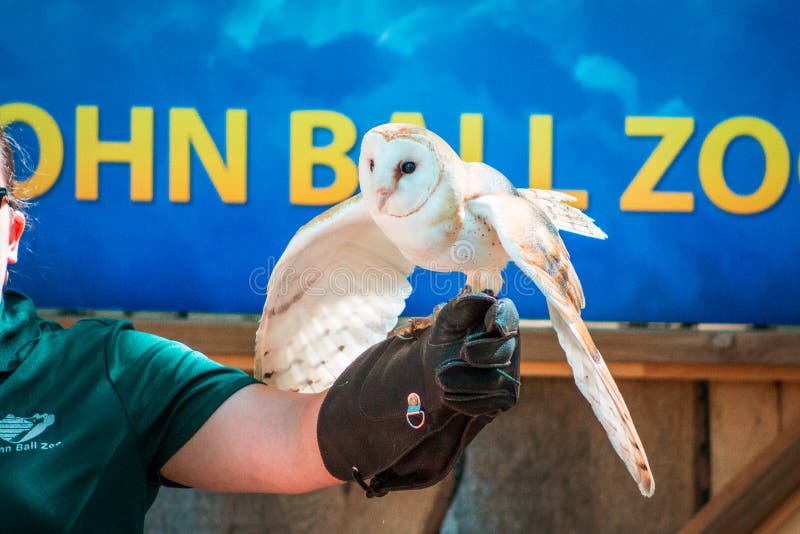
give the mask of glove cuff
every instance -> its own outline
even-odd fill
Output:
[[[339,480],[353,480],[354,467],[362,478],[369,478],[386,469],[399,457],[415,446],[441,423],[441,414],[433,413],[442,404],[436,396],[425,389],[423,369],[416,340],[404,340],[394,337],[374,346],[355,360],[335,382],[328,392],[321,406],[317,424],[317,437],[323,461],[329,472]],[[414,393],[420,401],[418,405],[420,415],[409,415],[410,394]]]
[[[341,480],[354,480],[366,490],[368,496],[381,496],[385,489],[406,489],[426,487],[446,476],[446,471],[439,476],[442,466],[451,464],[451,456],[457,457],[460,436],[469,419],[442,403],[441,393],[432,378],[433,371],[424,369],[422,351],[427,339],[407,340],[392,338],[368,350],[350,365],[329,390],[321,406],[317,424],[317,438],[324,465],[333,476]],[[453,437],[441,437],[450,433]]]

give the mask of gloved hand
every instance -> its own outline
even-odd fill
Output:
[[[519,344],[518,313],[512,301],[480,293],[465,293],[449,301],[439,312],[432,327],[418,333],[412,338],[393,337],[370,348],[348,367],[329,390],[320,410],[317,433],[324,464],[332,475],[342,480],[356,480],[366,491],[368,497],[382,496],[391,490],[416,489],[433,485],[447,475],[466,446],[484,426],[500,413],[514,406],[519,392]]]

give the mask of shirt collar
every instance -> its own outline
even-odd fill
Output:
[[[39,323],[40,321],[32,301],[23,294],[9,290],[4,293],[2,297],[0,319],[0,372],[9,372],[14,370],[25,356],[19,350],[30,341],[38,338],[40,333]]]

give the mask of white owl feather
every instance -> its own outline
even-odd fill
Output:
[[[604,239],[608,236],[584,213],[566,203],[573,197],[553,191],[515,188],[505,176],[486,164],[463,162],[441,138],[429,131],[412,125],[388,124],[371,129],[363,138],[359,162],[359,177],[362,193],[328,210],[301,228],[290,242],[271,275],[256,344],[255,377],[280,388],[306,392],[320,391],[330,386],[343,369],[365,349],[385,338],[397,321],[411,288],[406,278],[416,266],[440,272],[462,271],[473,288],[499,292],[503,284],[502,271],[511,260],[536,284],[546,298],[551,319],[580,391],[590,404],[614,448],[645,496],[653,495],[654,482],[644,449],[623,399],[579,314],[585,303],[583,291],[558,230]]]

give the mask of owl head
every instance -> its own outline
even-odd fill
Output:
[[[458,157],[446,143],[434,133],[415,125],[390,123],[375,127],[365,134],[362,141],[359,160],[359,180],[362,193],[371,212],[398,217],[403,217],[418,211],[428,200],[444,177],[445,171],[454,159],[458,162]]]

